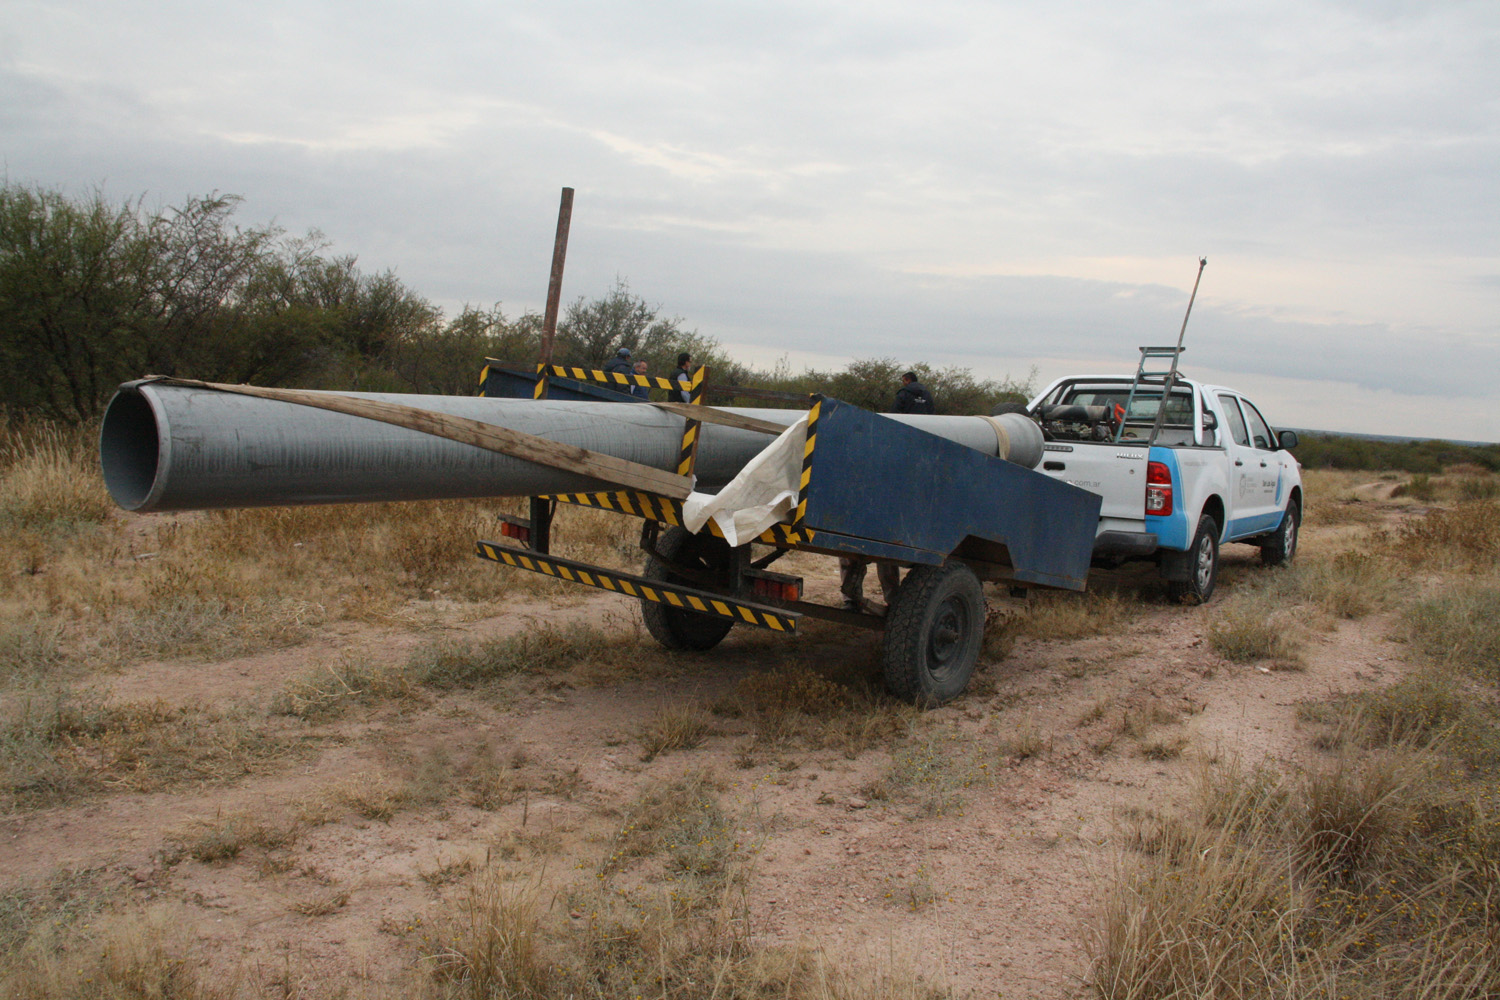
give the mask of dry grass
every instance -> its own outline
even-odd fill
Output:
[[[938,1000],[951,994],[943,987],[921,979],[911,962],[894,961],[885,969],[858,969],[834,964],[813,947],[766,945],[753,940],[743,899],[734,892],[707,891],[701,886],[613,891],[598,889],[575,893],[566,908],[556,905],[535,883],[509,884],[492,874],[478,881],[438,929],[438,944],[429,950],[429,996],[446,998],[543,997],[611,998],[668,996],[678,1000],[763,1000],[774,997],[796,997],[800,1000]]]
[[[988,761],[980,759],[975,747],[954,730],[920,734],[893,754],[892,763],[884,784],[892,798],[901,798],[913,803],[920,816],[962,815],[967,791],[973,786],[988,782],[992,771]]]
[[[624,810],[623,821],[590,882],[553,892],[535,878],[511,883],[498,870],[476,873],[451,911],[434,923],[434,938],[424,945],[425,996],[434,998],[553,997],[671,997],[675,1000],[767,1000],[773,996],[818,1000],[939,1000],[950,993],[915,973],[915,963],[893,963],[886,969],[857,969],[834,965],[811,947],[768,945],[754,939],[745,890],[750,854],[738,828],[747,820],[729,815],[719,802],[720,784],[707,772],[693,771],[673,781],[648,785]],[[638,876],[653,871],[657,875],[642,885]],[[617,884],[616,876],[628,873],[628,885]]]
[[[1001,755],[1016,762],[1023,761],[1042,755],[1049,749],[1051,742],[1050,736],[1044,732],[1030,715],[1023,718],[1000,739],[998,748]]]
[[[407,628],[462,621],[491,613],[489,603],[508,594],[554,593],[560,585],[546,578],[502,568],[473,556],[473,541],[496,534],[496,513],[517,511],[519,501],[479,502],[456,501],[240,510],[181,515],[128,515],[116,511],[101,484],[93,432],[0,421],[0,549],[0,616],[11,622],[38,622],[61,663],[81,673],[146,658],[225,658],[300,643],[326,622],[349,619]],[[639,564],[633,520],[598,511],[563,509],[553,535],[570,554],[611,565]]]
[[[1302,479],[1305,490],[1304,525],[1314,527],[1354,523],[1370,523],[1378,518],[1377,507],[1371,501],[1368,485],[1379,480],[1376,474],[1370,472],[1326,469],[1302,469]]]
[[[1302,719],[1329,726],[1334,735],[1318,742],[1337,751],[1325,764],[1302,772],[1205,770],[1192,809],[1184,816],[1157,820],[1130,840],[1144,856],[1125,861],[1100,917],[1094,944],[1096,987],[1105,998],[1295,996],[1373,1000],[1384,997],[1489,996],[1500,990],[1500,912],[1500,709],[1492,692],[1435,667],[1388,688],[1301,707]]]
[[[176,844],[182,854],[204,863],[222,862],[236,859],[247,849],[255,848],[270,851],[288,848],[296,842],[302,830],[302,824],[295,818],[272,818],[259,813],[246,812],[197,823],[168,839]]]
[[[351,776],[330,791],[333,801],[366,819],[388,822],[403,808],[413,803],[418,797],[415,792],[412,783],[382,772]]]
[[[695,748],[701,744],[711,730],[707,713],[697,706],[677,705],[668,705],[656,712],[642,727],[640,738],[642,745],[641,761],[650,761],[662,754],[674,751]]]
[[[78,925],[42,926],[24,944],[0,958],[0,996],[31,1000],[227,1000],[237,994],[237,983],[207,982],[182,940],[182,929],[192,924],[177,907],[162,906],[142,911],[124,911],[95,919],[88,928]]]
[[[1130,620],[1133,605],[1140,599],[1135,595],[1123,595],[1112,590],[1079,593],[1060,591],[1037,591],[1009,625],[1013,633],[1053,640],[1073,640],[1109,633],[1118,629]]]
[[[107,521],[115,509],[105,490],[96,454],[96,437],[91,427],[69,428],[45,424],[16,424],[7,420],[0,423],[0,526],[10,533],[19,530],[47,535],[66,534]]]
[[[271,711],[313,721],[335,717],[354,705],[367,705],[380,699],[416,699],[418,694],[407,672],[355,658],[347,654],[333,662],[323,664],[306,674],[290,682],[271,702]]]
[[[548,674],[583,671],[602,666],[625,668],[637,659],[635,643],[592,626],[580,624],[561,626],[543,624],[506,638],[474,641],[445,639],[423,645],[411,655],[405,671],[414,681],[436,689],[472,688],[520,674]]]
[[[730,819],[718,802],[723,784],[706,770],[694,770],[672,780],[648,784],[624,810],[624,820],[612,840],[610,853],[601,864],[599,871],[601,879],[637,859],[665,852],[669,870],[687,874],[727,878],[738,861],[743,860],[746,845],[735,835]]]
[[[311,747],[309,743],[272,730],[242,711],[150,703],[106,704],[89,696],[43,690],[12,699],[0,724],[0,802],[8,808],[39,805],[106,791],[157,791],[191,783],[223,783],[283,765]]]
[[[1254,588],[1234,595],[1220,606],[1218,617],[1210,625],[1208,637],[1210,647],[1221,656],[1233,662],[1249,662],[1269,660],[1283,667],[1299,667],[1301,663],[1300,644],[1295,636],[1297,608],[1286,600],[1286,594],[1279,588]]]
[[[1489,571],[1500,561],[1500,503],[1493,501],[1464,502],[1451,509],[1433,509],[1421,518],[1404,526],[1392,542],[1393,552],[1412,566],[1430,570],[1443,570],[1464,572]]]
[[[836,666],[833,677],[792,660],[772,670],[752,672],[740,680],[733,691],[712,706],[715,713],[748,720],[759,742],[780,748],[796,743],[819,749],[837,750],[850,759],[873,746],[884,745],[907,735],[919,714],[911,705],[892,699],[858,663]]]
[[[1405,610],[1404,623],[1412,643],[1433,661],[1457,667],[1494,682],[1500,682],[1500,582],[1492,580],[1465,582],[1445,587],[1437,593],[1413,603]]]

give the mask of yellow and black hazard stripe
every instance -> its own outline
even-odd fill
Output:
[[[730,618],[738,622],[782,632],[795,632],[799,615],[685,586],[602,569],[586,564],[478,540],[475,552],[482,558],[532,572],[693,612]]]
[[[643,386],[671,391],[679,391],[682,387],[676,382],[664,377],[609,372],[573,366],[538,365],[538,377],[542,380],[549,376],[554,376],[621,387]]]
[[[681,525],[682,506],[680,502],[667,498],[643,492],[616,491],[608,492],[561,494],[552,495],[548,498],[564,503],[601,508],[675,525]]]
[[[793,511],[792,524],[797,526],[803,519],[806,512],[813,457],[816,441],[817,429],[823,396],[818,394],[814,394],[810,397],[811,403],[809,410],[807,428],[799,484],[799,501]]]
[[[681,501],[642,492],[617,491],[592,493],[554,494],[545,498],[562,503],[600,508],[657,521],[674,526],[683,525]],[[810,542],[816,533],[810,529],[786,524],[774,524],[756,538],[759,542],[781,546],[793,546]],[[716,522],[710,521],[706,530],[718,537],[725,537]]]
[[[689,476],[693,473],[702,423],[698,420],[686,419],[676,472],[678,475]],[[706,367],[701,366],[690,376],[688,405],[701,405],[704,399]]]

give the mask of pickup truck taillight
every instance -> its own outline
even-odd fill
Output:
[[[1173,491],[1170,471],[1164,463],[1152,461],[1148,463],[1146,479],[1145,512],[1150,515],[1165,516],[1173,513]]]

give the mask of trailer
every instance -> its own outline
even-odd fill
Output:
[[[648,634],[669,650],[712,650],[736,625],[792,633],[805,617],[883,632],[883,674],[891,693],[925,707],[943,704],[964,692],[981,651],[986,615],[985,581],[1000,584],[1019,597],[1030,587],[1084,590],[1099,516],[1100,497],[1021,465],[833,398],[812,395],[804,418],[787,428],[704,405],[705,368],[694,372],[690,404],[650,403],[621,391],[635,384],[676,393],[683,387],[666,379],[541,364],[532,372],[494,362],[480,375],[484,395],[520,399],[613,397],[618,404],[666,407],[685,418],[677,474],[692,477],[701,422],[725,422],[778,435],[763,455],[773,467],[790,448],[797,465],[773,522],[745,538],[732,518],[695,516],[695,500],[627,489],[532,496],[528,518],[504,517],[499,541],[479,540],[476,554],[501,565],[639,599]],[[550,527],[559,505],[588,506],[641,520],[640,545],[646,560],[640,573],[626,573],[567,558],[552,552]],[[802,579],[769,568],[791,550],[896,568],[901,579],[889,606],[867,601],[855,612],[804,600]]]
[[[1100,496],[1034,470],[1044,456],[1041,430],[1026,416],[883,415],[815,394],[804,409],[731,409],[704,404],[705,370],[694,373],[687,403],[642,401],[606,387],[637,384],[676,393],[683,388],[667,380],[542,365],[536,375],[486,376],[486,396],[423,396],[282,389],[153,376],[123,385],[106,411],[100,434],[101,466],[110,495],[125,509],[142,512],[260,506],[530,496],[529,517],[504,517],[499,540],[478,540],[475,553],[488,561],[639,599],[649,633],[668,649],[711,650],[735,625],[791,633],[808,617],[884,632],[884,677],[893,693],[922,705],[939,705],[964,691],[981,649],[986,609],[983,583],[993,581],[1018,593],[1030,587],[1084,589],[1100,510]],[[630,573],[586,564],[552,551],[550,525],[561,504],[596,507],[641,520],[642,572]],[[804,600],[803,579],[770,568],[792,550],[834,557],[857,569],[875,564],[897,580],[889,606],[867,600],[851,611]],[[547,399],[566,390],[577,399]]]

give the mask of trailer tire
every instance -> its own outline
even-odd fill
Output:
[[[1261,560],[1263,565],[1275,567],[1290,565],[1295,555],[1300,527],[1300,505],[1293,499],[1288,502],[1282,521],[1277,528],[1261,545]]]
[[[1219,549],[1219,525],[1212,515],[1205,514],[1200,517],[1191,547],[1188,551],[1188,571],[1186,580],[1168,580],[1168,594],[1172,601],[1205,604],[1210,600],[1215,587]]]
[[[887,619],[883,666],[886,685],[894,695],[923,707],[935,707],[955,698],[966,689],[982,646],[985,617],[985,603],[982,586],[972,570],[962,563],[950,562],[940,566],[917,566],[908,572],[893,601]]]
[[[641,603],[643,619],[648,633],[665,648],[682,651],[703,651],[713,648],[726,636],[734,624],[734,620],[724,616],[694,612],[643,599]],[[695,535],[679,526],[660,534],[656,547],[661,556],[683,565],[717,572],[728,567],[730,548],[724,540],[712,535]],[[673,573],[653,555],[647,562],[642,576],[666,583],[695,584]]]

